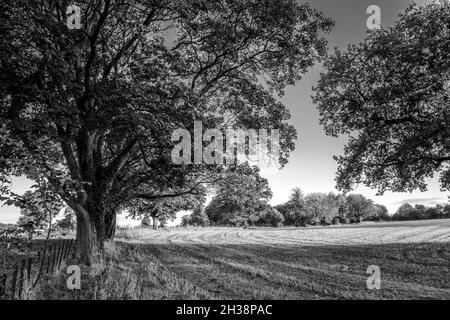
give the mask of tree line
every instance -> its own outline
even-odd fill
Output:
[[[443,205],[439,204],[435,206],[427,207],[425,205],[419,204],[413,206],[409,203],[405,203],[399,207],[395,214],[392,216],[392,220],[396,221],[415,220],[440,219],[446,219],[450,218],[450,204]]]
[[[380,221],[391,220],[386,207],[378,204],[360,194],[352,194],[348,195],[331,193],[312,193],[305,195],[300,188],[294,188],[287,202],[272,207],[268,202],[272,195],[266,179],[259,176],[259,169],[255,167],[246,167],[248,175],[239,175],[235,182],[231,179],[222,183],[210,203],[205,207],[196,208],[191,215],[182,216],[182,226],[194,225],[198,226],[217,225],[244,226],[257,226],[268,225],[276,227],[281,225],[288,226],[326,225],[336,224],[359,223],[363,221]]]

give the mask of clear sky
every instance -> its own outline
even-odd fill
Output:
[[[340,138],[327,137],[318,122],[318,112],[311,100],[312,88],[316,84],[323,69],[318,64],[306,74],[303,79],[294,86],[289,88],[282,100],[289,108],[292,114],[291,123],[296,127],[299,137],[296,145],[296,149],[291,155],[289,164],[279,172],[271,174],[267,176],[274,195],[271,203],[276,204],[284,202],[288,199],[291,189],[299,186],[305,193],[314,192],[325,192],[336,191],[334,179],[337,165],[331,156],[341,154],[346,139]],[[385,0],[381,1],[369,0],[314,0],[309,2],[311,6],[320,10],[335,21],[335,27],[328,36],[330,50],[335,47],[344,48],[349,44],[359,42],[365,37],[367,30],[366,21],[369,16],[366,12],[369,5],[378,5],[381,10],[381,26],[390,26],[397,19],[398,13],[407,7],[411,0]],[[433,204],[447,201],[447,194],[440,192],[436,178],[429,182],[429,190],[425,192],[401,193],[386,193],[381,197],[375,197],[376,191],[361,187],[353,192],[363,194],[378,203],[386,205],[392,214],[402,202]],[[13,207],[0,207],[0,222],[13,223],[17,221],[18,215],[18,209]],[[23,192],[32,184],[25,179],[19,178],[14,180],[13,187],[16,192]],[[124,221],[123,217],[118,221]],[[422,3],[428,1],[418,1]]]

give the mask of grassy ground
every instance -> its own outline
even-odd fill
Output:
[[[450,299],[450,220],[383,223],[369,223],[360,225],[304,228],[266,228],[248,229],[232,228],[176,229],[155,231],[148,229],[121,231],[116,242],[108,244],[107,258],[92,269],[83,271],[82,290],[74,294],[68,294],[64,286],[67,275],[61,274],[55,285],[51,283],[38,294],[38,298],[103,299],[430,299]],[[381,270],[381,290],[368,290],[366,286],[368,276],[366,272],[368,265],[378,265]],[[55,296],[55,287],[61,293]]]
[[[369,223],[360,225],[301,228],[268,228],[246,229],[222,228],[154,230],[131,230],[120,233],[118,242],[121,252],[139,253],[138,265],[156,265],[163,278],[185,283],[192,291],[194,298],[255,299],[375,299],[450,298],[450,220],[421,221],[384,223]],[[378,265],[381,270],[381,290],[368,290],[365,283],[369,275],[365,273],[369,265]],[[177,298],[166,294],[165,298]]]

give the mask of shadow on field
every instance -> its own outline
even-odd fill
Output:
[[[316,245],[238,244],[205,244],[189,243],[139,244],[116,241],[123,253],[132,252],[139,257],[137,263],[142,264],[156,264],[170,277],[174,277],[186,281],[205,292],[209,298],[242,299],[429,299],[450,299],[450,243],[379,244],[363,245]],[[381,290],[368,290],[366,282],[370,274],[365,273],[370,265],[377,265],[381,271]]]

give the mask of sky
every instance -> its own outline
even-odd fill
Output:
[[[316,65],[294,86],[289,88],[281,101],[291,109],[292,118],[291,122],[297,129],[299,138],[296,144],[296,149],[291,155],[288,165],[278,173],[268,177],[270,185],[274,193],[272,204],[286,202],[293,187],[299,187],[306,193],[336,191],[334,181],[337,165],[332,156],[342,154],[345,138],[336,138],[326,136],[322,127],[319,123],[319,113],[311,99],[312,89],[320,78],[320,73],[325,71],[321,65]],[[327,37],[330,51],[336,46],[344,50],[349,44],[361,42],[369,31],[366,22],[370,15],[365,12],[370,5],[378,5],[381,10],[381,26],[386,27],[391,25],[397,20],[399,12],[404,10],[413,1],[405,0],[378,1],[370,0],[315,0],[310,2],[311,6],[322,11],[328,17],[332,18],[335,22],[335,26],[332,31]],[[398,193],[387,192],[382,196],[376,196],[376,190],[372,190],[365,187],[359,187],[352,192],[359,193],[387,207],[391,214],[404,202],[419,203],[430,205],[447,201],[447,194],[440,192],[439,184],[436,177],[428,182],[428,192]],[[430,1],[417,1],[422,4]]]
[[[280,99],[291,111],[292,117],[290,121],[296,128],[298,132],[298,138],[295,151],[291,154],[289,163],[280,171],[266,175],[273,193],[271,204],[275,205],[287,201],[291,190],[295,187],[300,187],[305,193],[316,192],[337,192],[334,181],[337,165],[332,156],[341,154],[345,143],[345,138],[335,138],[326,136],[323,129],[319,124],[319,114],[311,99],[312,88],[317,82],[323,69],[320,65],[316,65],[294,86],[287,88],[285,96]],[[392,25],[397,18],[399,12],[404,10],[413,1],[407,0],[385,0],[381,1],[367,0],[314,0],[309,2],[311,6],[321,11],[335,21],[335,26],[330,34],[326,35],[330,51],[335,47],[343,49],[352,43],[357,43],[363,39],[368,31],[366,21],[370,15],[365,12],[370,5],[378,5],[381,10],[381,26],[386,27]],[[352,193],[360,193],[378,203],[386,206],[392,215],[403,202],[418,203],[429,205],[446,202],[448,194],[440,192],[437,178],[429,181],[428,192],[398,193],[387,192],[382,196],[376,196],[376,191],[363,187],[358,187]],[[19,213],[18,209],[13,207],[0,207],[0,222],[7,223],[16,223]],[[13,180],[13,188],[15,192],[23,192],[31,186],[31,182],[23,178],[18,178]],[[136,224],[121,215],[118,220],[118,224]],[[182,215],[187,213],[181,213],[173,224],[178,224]],[[422,4],[428,1],[417,1]]]

